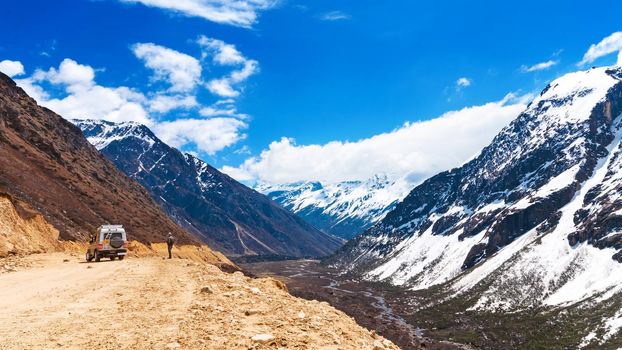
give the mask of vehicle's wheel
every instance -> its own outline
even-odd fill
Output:
[[[86,261],[88,262],[92,261],[93,258],[91,257],[88,251],[86,253]]]
[[[95,262],[100,262],[101,258],[100,259],[99,253],[100,252],[96,251],[95,250],[94,255]]]
[[[116,256],[110,256],[110,260],[113,261],[115,260]]]
[[[123,260],[124,258],[124,256],[118,256],[119,261],[120,260]]]

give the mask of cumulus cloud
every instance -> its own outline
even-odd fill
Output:
[[[542,62],[529,66],[524,65],[520,68],[522,72],[532,72],[545,70],[558,64],[560,62],[556,60],[549,60],[547,61]]]
[[[436,173],[460,165],[482,149],[495,135],[524,109],[529,96],[519,98],[510,94],[502,100],[446,113],[434,119],[421,122],[408,123],[395,130],[357,141],[335,141],[324,144],[298,145],[294,139],[285,137],[272,143],[259,156],[250,158],[238,167],[224,167],[222,170],[234,177],[243,181],[258,180],[273,183],[287,183],[299,181],[321,181],[329,183],[350,180],[363,180],[379,173],[388,173],[395,177],[407,176],[411,182],[418,182]]]
[[[209,58],[215,66],[233,67],[231,72],[224,77],[205,83],[202,78],[202,61],[184,53],[152,43],[137,43],[131,47],[135,56],[144,62],[145,66],[153,71],[152,80],[166,83],[164,87],[155,87],[154,91],[142,91],[125,86],[111,87],[99,85],[95,78],[97,70],[68,58],[62,61],[58,67],[35,71],[31,76],[16,80],[18,84],[40,104],[49,108],[69,119],[102,119],[115,122],[134,121],[150,126],[160,137],[178,147],[188,146],[198,151],[213,154],[245,138],[244,131],[247,127],[248,115],[238,112],[234,99],[224,99],[207,106],[202,106],[197,99],[199,87],[207,87],[215,96],[235,97],[240,95],[240,84],[257,71],[258,62],[245,58],[234,46],[219,40],[202,37],[199,42],[205,59]],[[165,114],[177,109],[196,110],[193,115],[184,114],[175,116],[176,120],[165,120]],[[15,64],[5,64],[15,71]]]
[[[13,77],[17,76],[22,75],[25,73],[23,64],[19,61],[3,60],[4,61],[0,61],[0,72],[2,72],[12,78]]]
[[[351,18],[352,17],[348,14],[344,12],[340,11],[332,11],[325,13],[319,18],[325,21],[333,21],[346,20]]]
[[[183,145],[194,144],[199,149],[212,155],[218,151],[232,145],[247,137],[242,131],[247,128],[247,124],[240,120],[233,118],[211,118],[209,119],[181,119],[173,121],[158,123],[154,128],[155,133],[166,143],[175,147],[179,147]]]
[[[238,68],[222,78],[214,79],[205,83],[208,90],[216,95],[227,98],[233,98],[239,96],[240,92],[235,86],[245,81],[252,75],[258,72],[259,68],[258,62],[254,60],[246,58],[237,50],[235,46],[216,39],[200,36],[197,42],[203,48],[203,59],[211,58],[213,63],[222,66],[233,66]]]
[[[74,60],[67,58],[60,63],[58,68],[52,67],[46,71],[36,70],[30,77],[15,80],[24,90],[40,104],[67,118],[90,118],[103,119],[116,122],[133,120],[150,126],[154,122],[149,116],[143,105],[145,98],[144,94],[127,87],[107,87],[99,85],[95,82],[95,70],[90,66],[80,64]],[[44,88],[44,83],[64,89],[65,93],[64,97],[51,98],[49,93]]]
[[[140,59],[144,61],[146,67],[151,68],[154,72],[153,79],[157,81],[164,81],[170,84],[170,91],[175,92],[186,92],[195,88],[200,81],[202,72],[202,68],[199,60],[189,55],[158,45],[151,43],[139,43],[132,46],[133,53]]]
[[[214,22],[248,28],[252,26],[257,20],[259,12],[273,7],[278,2],[275,0],[118,0],[125,3],[139,3],[151,7],[155,7],[183,14],[187,16],[198,17]]]
[[[246,122],[242,120],[243,114],[238,113],[232,100],[223,100],[212,105],[213,110],[211,114],[202,112],[206,107],[200,109],[199,114],[206,114],[206,119],[196,119],[192,118],[171,120],[160,120],[151,113],[161,114],[179,108],[196,108],[200,106],[194,95],[180,94],[171,94],[167,91],[159,91],[144,93],[126,86],[110,87],[99,85],[95,78],[96,69],[66,58],[56,67],[45,70],[37,70],[30,76],[16,81],[24,90],[40,104],[69,119],[101,119],[114,122],[135,121],[149,126],[161,138],[175,147],[190,146],[199,151],[213,154],[245,138]],[[58,94],[59,88],[65,92],[61,97],[50,97]]]
[[[620,52],[618,56],[618,65],[622,65],[622,31],[613,33],[596,44],[592,44],[586,53],[581,61],[578,65],[583,65],[588,64],[593,62],[599,58],[616,52]]]

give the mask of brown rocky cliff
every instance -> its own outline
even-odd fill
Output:
[[[0,193],[12,197],[15,201],[24,203],[33,210],[39,213],[60,232],[61,240],[84,240],[101,224],[124,224],[131,238],[145,243],[163,241],[167,232],[172,232],[180,243],[195,243],[194,239],[167,216],[140,185],[120,172],[87,141],[79,129],[55,113],[40,106],[8,77],[0,72]]]

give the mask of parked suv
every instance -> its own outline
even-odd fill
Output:
[[[103,225],[98,228],[96,235],[92,236],[89,242],[89,246],[86,253],[86,260],[99,262],[101,258],[106,257],[112,260],[118,257],[122,261],[127,252],[127,240],[126,233],[122,225]]]

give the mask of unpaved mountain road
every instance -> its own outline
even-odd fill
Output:
[[[33,256],[33,267],[22,271],[0,275],[0,349],[24,349],[51,348],[74,349],[101,348],[105,349],[134,348],[162,348],[177,339],[179,324],[193,299],[193,292],[196,288],[195,281],[179,272],[181,261],[163,261],[159,259],[129,259],[122,261],[103,261],[99,263],[83,263],[75,257],[66,257],[60,254]]]
[[[227,274],[212,265],[183,259],[129,258],[122,261],[103,261],[99,263],[85,263],[78,256],[61,253],[28,256],[22,259],[15,272],[0,273],[0,349],[267,349],[398,349],[392,343],[360,327],[349,317],[324,303],[294,298],[286,292],[281,284],[271,279],[251,279],[239,273]]]

